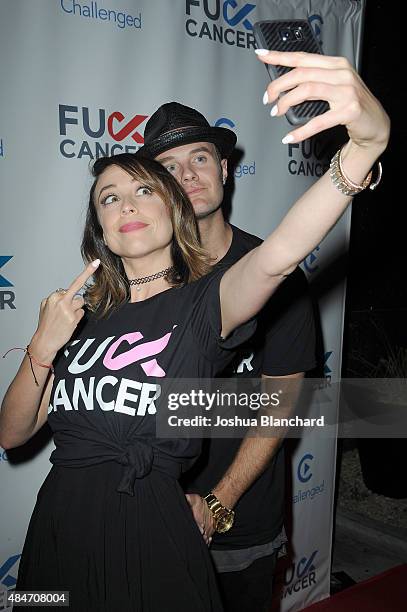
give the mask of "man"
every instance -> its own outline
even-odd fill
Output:
[[[214,439],[205,441],[204,452],[185,482],[185,490],[196,521],[208,544],[218,573],[219,585],[227,612],[266,612],[270,608],[273,573],[278,552],[286,540],[283,524],[284,486],[284,456],[280,438],[266,438],[247,437],[242,439]],[[210,126],[204,116],[194,109],[172,101],[161,106],[149,119],[144,134],[145,143],[137,154],[156,159],[172,173],[187,193],[194,207],[203,246],[217,266],[230,266],[262,241],[225,221],[222,209],[225,182],[228,174],[227,161],[236,143],[236,135],[229,129]],[[315,336],[312,306],[307,291],[307,283],[301,270],[297,269],[284,282],[259,316],[257,332],[248,345],[242,347],[235,365],[233,374],[240,377],[279,377],[302,379],[305,372],[315,367]],[[233,372],[227,371],[222,376],[230,376]]]

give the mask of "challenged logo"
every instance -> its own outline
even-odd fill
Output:
[[[91,110],[87,107],[59,104],[59,132],[60,136],[75,136],[79,133],[79,138],[63,138],[60,143],[60,154],[66,158],[77,158],[88,157],[92,159],[124,152],[133,153],[145,142],[139,128],[149,116],[144,114],[138,114],[126,117],[120,110],[109,113],[104,109]],[[100,141],[101,138],[110,139],[110,142]]]
[[[63,12],[70,15],[77,16],[81,18],[112,22],[116,24],[118,28],[122,29],[129,28],[142,29],[142,18],[140,13],[136,16],[128,14],[125,12],[112,9],[100,8],[97,1],[91,1],[90,5],[85,3],[81,3],[76,0],[60,0],[60,6]]]
[[[297,480],[303,484],[307,484],[313,477],[313,473],[311,469],[311,463],[314,459],[314,456],[310,453],[305,453],[298,463],[297,468]],[[311,487],[298,490],[293,497],[293,502],[294,504],[306,501],[311,500],[325,492],[325,485],[324,480],[317,485],[311,486]]]
[[[234,170],[234,177],[238,179],[247,176],[252,176],[256,174],[256,163],[254,159],[250,162],[245,164],[239,164],[235,165]],[[225,127],[229,129],[235,129],[235,123],[230,119],[226,117],[221,117],[215,122],[214,127]]]
[[[215,122],[214,127],[222,127],[226,126],[227,128],[232,129],[235,127],[235,123],[230,119],[226,117],[221,117]]]
[[[233,0],[217,0],[213,1],[205,0],[186,0],[186,12],[187,18],[185,22],[186,34],[192,38],[205,39],[218,43],[225,44],[250,49],[256,49],[252,20],[247,17],[253,17],[252,13],[256,7],[255,4]]]
[[[297,477],[300,482],[305,483],[309,481],[312,477],[312,473],[310,470],[310,465],[308,462],[314,460],[314,455],[308,453],[303,456],[298,465],[297,470]]]

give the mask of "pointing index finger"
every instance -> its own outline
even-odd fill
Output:
[[[86,267],[78,277],[76,277],[67,290],[66,296],[73,298],[76,293],[80,290],[89,278],[93,275],[95,271],[98,267],[100,263],[100,259],[96,259],[86,266]]]

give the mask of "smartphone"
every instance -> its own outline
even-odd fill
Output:
[[[256,22],[253,27],[255,37],[258,48],[281,51],[299,51],[322,54],[322,50],[318,41],[314,35],[312,28],[307,20],[269,20]],[[288,109],[286,117],[290,124],[296,126],[307,123],[312,118],[329,110],[329,106],[327,102],[322,100],[304,101],[303,102]],[[274,80],[293,69],[291,67],[277,66],[266,64],[266,68],[271,79]]]

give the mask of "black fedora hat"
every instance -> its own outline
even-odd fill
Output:
[[[170,102],[160,106],[156,112],[151,116],[146,125],[144,135],[144,145],[137,151],[137,155],[145,157],[154,158],[161,153],[172,148],[195,142],[212,142],[218,149],[222,158],[227,158],[232,152],[237,140],[235,133],[227,128],[212,127],[201,113],[194,109],[176,102]]]

